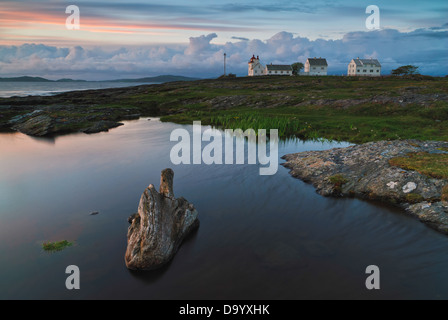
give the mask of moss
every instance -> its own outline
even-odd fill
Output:
[[[448,202],[448,184],[444,186],[442,190],[441,200],[447,202]]]
[[[342,186],[349,181],[341,174],[337,174],[328,178],[330,182],[334,185],[334,191],[339,192],[343,191],[342,190]]]
[[[348,182],[348,180],[341,174],[337,174],[330,177],[329,176],[329,181],[333,184],[338,185],[342,185]]]
[[[407,202],[412,203],[418,203],[424,201],[424,197],[419,194],[414,193],[410,193],[406,195],[406,198]]]
[[[44,242],[42,245],[43,250],[49,252],[53,252],[60,251],[64,249],[73,245],[73,243],[66,240],[61,240],[63,241],[49,242]]]
[[[389,164],[392,166],[396,166],[406,170],[412,170],[431,177],[441,179],[448,179],[448,154],[432,154],[425,152],[420,152],[416,153],[410,153],[403,157],[397,157],[389,159]]]

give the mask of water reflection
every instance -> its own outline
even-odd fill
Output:
[[[339,298],[448,298],[448,280],[445,275],[448,267],[448,237],[437,233],[414,219],[391,207],[354,199],[325,198],[317,194],[313,187],[289,176],[288,170],[281,166],[274,176],[259,176],[259,165],[172,165],[169,156],[171,146],[169,137],[172,130],[181,127],[191,130],[191,126],[183,126],[152,120],[142,119],[130,122],[109,132],[90,135],[80,134],[58,137],[52,145],[17,133],[0,135],[0,289],[0,298],[52,298],[63,299],[84,298],[107,299],[264,299]],[[124,259],[129,215],[136,212],[141,193],[151,183],[158,186],[161,170],[168,167],[175,169],[174,193],[191,201],[198,210],[201,226],[193,236],[182,246],[172,262],[166,268],[144,275],[126,270]],[[289,140],[279,143],[279,155],[307,150],[317,150],[348,145]],[[372,264],[378,265],[381,271],[382,290],[374,292],[365,290],[365,268]],[[65,268],[73,263],[81,269],[81,290],[72,293],[65,289]],[[44,240],[74,240],[76,245],[56,254],[43,253],[40,246]],[[100,215],[90,216],[91,211],[99,211]]]

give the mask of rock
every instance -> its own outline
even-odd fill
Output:
[[[134,270],[152,270],[160,267],[164,265],[172,259],[185,238],[194,230],[199,226],[198,214],[194,206],[182,197],[177,199],[174,197],[173,186],[174,171],[170,169],[166,169],[162,171],[159,193],[151,183],[143,193],[140,200],[137,214],[131,216],[128,220],[131,224],[129,227],[127,236],[128,244],[125,256],[125,263],[128,268]]]
[[[124,115],[122,116],[123,120],[135,120],[139,119],[141,115],[139,114],[127,114],[129,115]]]
[[[100,132],[107,131],[112,128],[114,128],[123,125],[123,123],[119,123],[114,121],[101,120],[96,122],[91,126],[85,129],[81,130],[83,132],[89,134],[96,133]]]
[[[404,193],[409,193],[416,189],[417,187],[417,185],[413,182],[408,182],[404,187],[403,185],[403,189],[402,187]]]
[[[138,216],[138,213],[136,213],[132,214],[132,215],[128,217],[128,223],[129,223],[131,224],[134,219]]]
[[[31,112],[23,115],[18,115],[14,117],[12,117],[7,123],[13,125],[24,121],[28,118],[31,118],[37,115],[42,112],[44,111],[42,110],[35,110]]]
[[[373,142],[342,148],[320,151],[310,151],[282,156],[287,162],[282,165],[290,169],[291,175],[315,186],[318,193],[325,196],[353,196],[361,198],[384,201],[400,207],[423,222],[441,232],[448,233],[448,218],[447,211],[442,202],[442,190],[448,181],[427,176],[416,171],[402,169],[389,164],[390,158],[407,156],[407,154],[419,152],[434,153],[444,152],[448,146],[447,142],[407,140]]]
[[[100,213],[96,211],[95,212],[91,212],[90,215],[97,215]]]
[[[35,136],[44,136],[52,133],[53,123],[53,119],[46,115],[38,115],[40,116],[33,117],[23,122],[20,122],[12,127],[13,129],[21,132],[28,135]],[[16,120],[19,121],[21,120]]]

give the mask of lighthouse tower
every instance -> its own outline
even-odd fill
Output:
[[[264,75],[264,70],[265,68],[261,64],[258,55],[256,58],[254,54],[253,57],[249,60],[248,65],[248,76],[260,76]]]

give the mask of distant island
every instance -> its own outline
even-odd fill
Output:
[[[67,78],[56,80],[51,80],[40,77],[36,77],[24,76],[18,77],[0,78],[0,82],[118,82],[141,83],[145,83],[149,82],[154,83],[158,83],[178,81],[190,81],[199,80],[199,78],[195,78],[182,76],[168,75],[159,75],[159,76],[134,79],[119,79],[113,80],[93,81],[81,80],[65,79]]]

